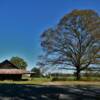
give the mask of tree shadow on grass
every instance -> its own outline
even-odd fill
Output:
[[[18,84],[0,84],[0,100],[80,100],[78,99],[83,100],[100,100],[100,88],[96,88],[88,86],[79,86],[81,85],[75,86],[49,86],[37,85],[33,84],[35,85],[24,84],[26,85],[22,84],[24,85]]]

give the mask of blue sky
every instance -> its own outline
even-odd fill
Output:
[[[64,14],[68,13],[74,9],[92,9],[96,11],[100,14],[100,0],[0,0],[0,60],[1,62],[6,59],[10,59],[13,56],[18,56],[23,58],[27,61],[28,65],[28,69],[30,69],[35,66],[36,66],[37,59],[40,54],[41,54],[40,39],[40,34],[46,29],[50,27],[52,27],[56,25]]]

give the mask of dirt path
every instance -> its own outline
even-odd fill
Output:
[[[88,82],[84,81],[68,81],[60,82],[56,81],[58,82],[46,82],[42,84],[45,85],[57,85],[55,86],[60,85],[86,85],[99,86],[100,88],[100,82],[96,82],[92,81]]]

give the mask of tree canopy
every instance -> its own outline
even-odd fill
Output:
[[[34,67],[34,69],[33,67],[31,71],[36,73],[34,74],[36,75],[32,75],[35,76],[40,77],[42,74],[40,68],[38,68]]]
[[[100,26],[100,18],[98,14],[95,11],[91,10],[73,10],[71,13],[64,15],[57,25],[55,27],[47,29],[47,30],[42,33],[41,38],[41,45],[43,49],[43,52],[42,57],[44,62],[39,63],[43,65],[48,65],[48,64],[52,66],[55,65],[59,66],[58,65],[66,67],[70,67],[71,66],[75,68],[76,70],[76,76],[77,80],[79,80],[81,71],[89,67],[94,64],[96,64],[94,65],[100,64]]]
[[[22,69],[26,69],[27,65],[27,62],[23,60],[25,59],[18,57],[12,57],[10,60],[11,62],[19,68]]]

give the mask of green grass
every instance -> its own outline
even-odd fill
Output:
[[[67,80],[62,81],[64,80],[57,81],[59,80],[52,81],[52,78],[45,78],[41,77],[39,78],[32,78],[31,80],[25,81],[14,81],[10,80],[0,81],[0,84],[31,84],[44,85],[42,84],[50,85],[47,83],[52,83],[56,85],[58,84],[59,85],[80,85],[78,84],[82,85],[86,84],[85,85],[93,84],[91,85],[95,84],[93,85],[99,85],[100,87],[100,78],[96,79],[98,78],[93,77],[90,79],[89,79],[85,77],[82,77],[84,78],[79,81],[75,81],[75,78],[73,77],[69,77],[65,79]]]
[[[100,81],[100,77],[82,77],[81,80],[88,81]]]
[[[8,80],[0,81],[1,84],[40,84],[40,85],[45,82],[50,82],[50,79],[48,78],[33,78],[33,79],[25,81],[16,81]]]
[[[49,78],[34,78],[30,81],[40,83],[46,82],[50,82],[52,80]]]

